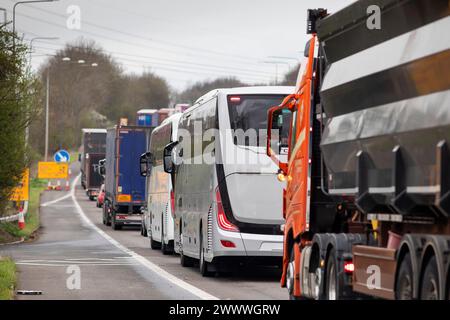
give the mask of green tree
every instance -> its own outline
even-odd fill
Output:
[[[35,106],[39,105],[37,99],[39,98],[37,82],[35,78],[29,73],[27,67],[26,54],[28,50],[27,46],[17,39],[14,40],[14,35],[3,25],[0,29],[0,131],[0,215],[4,210],[9,196],[12,190],[20,180],[25,168],[30,164],[30,158],[25,139],[25,129],[35,117],[38,111]]]

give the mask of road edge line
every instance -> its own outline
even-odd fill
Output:
[[[126,247],[110,236],[105,232],[96,226],[86,215],[76,199],[75,192],[75,187],[80,177],[80,173],[73,181],[71,186],[70,195],[74,203],[77,212],[85,223],[118,249],[129,255],[149,270],[154,272],[165,279],[192,294],[204,300],[218,300],[220,299],[184,281],[164,270],[144,257]]]

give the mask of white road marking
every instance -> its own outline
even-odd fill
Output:
[[[120,260],[118,261],[84,261],[72,260],[68,261],[64,260],[23,260],[16,262],[19,263],[23,263],[21,264],[30,263],[49,263],[70,264],[78,264],[83,265],[92,264],[94,263],[99,265],[104,264],[108,264],[112,263],[116,264],[129,264],[130,262]]]
[[[54,200],[42,203],[42,204],[39,206],[44,207],[54,204],[63,200],[71,197],[71,194],[70,193]]]
[[[85,223],[113,245],[120,250],[125,253],[129,255],[149,270],[164,278],[172,283],[198,297],[205,300],[219,300],[218,298],[184,281],[169,273],[153,263],[148,260],[144,257],[129,249],[121,244],[99,228],[88,218],[79,204],[76,198],[75,193],[75,187],[78,182],[80,178],[80,173],[74,180],[71,187],[70,194],[77,210],[77,212]]]
[[[77,263],[67,264],[61,264],[43,263],[21,262],[17,262],[16,265],[35,266],[43,266],[62,267],[67,267],[67,266],[76,264]],[[88,266],[127,266],[138,265],[135,263],[112,263],[102,264],[96,263],[93,263],[89,264],[84,264],[83,267]]]

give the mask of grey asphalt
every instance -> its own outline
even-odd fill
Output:
[[[175,284],[153,270],[147,268],[125,251],[121,250],[107,240],[94,228],[82,220],[71,197],[41,208],[41,228],[39,238],[34,242],[0,247],[0,255],[10,256],[18,263],[19,279],[18,290],[42,290],[43,294],[35,296],[27,295],[18,295],[16,299],[197,299],[198,295]],[[286,291],[279,286],[279,270],[272,268],[247,268],[226,276],[206,278],[201,276],[196,268],[184,268],[180,265],[178,256],[164,256],[159,250],[150,250],[148,238],[142,237],[137,229],[127,229],[116,231],[103,225],[101,209],[95,207],[95,202],[89,200],[78,183],[75,192],[76,198],[84,213],[93,224],[123,246],[141,256],[160,268],[181,280],[213,296],[223,299],[287,299]],[[81,274],[81,289],[69,289],[72,278],[71,266],[78,266]],[[40,204],[62,197],[69,193],[64,191],[45,191]],[[73,176],[78,175],[78,164],[73,164],[72,168]]]

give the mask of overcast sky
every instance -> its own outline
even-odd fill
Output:
[[[16,28],[28,41],[34,37],[59,37],[59,40],[35,40],[32,61],[34,69],[58,49],[63,47],[65,43],[72,42],[81,37],[94,40],[120,63],[127,72],[141,73],[145,70],[149,70],[165,78],[174,89],[180,90],[199,80],[213,79],[220,76],[234,76],[245,82],[257,83],[274,81],[276,66],[270,62],[278,62],[279,78],[301,57],[305,42],[309,38],[306,34],[306,9],[322,7],[334,12],[355,1],[353,0],[169,0],[61,0],[54,3],[45,3],[16,6]],[[81,29],[71,29],[67,28],[67,20],[73,22],[67,10],[74,5],[79,7],[81,15]],[[0,0],[0,7],[8,9],[8,18],[12,20],[12,8],[16,0]]]

